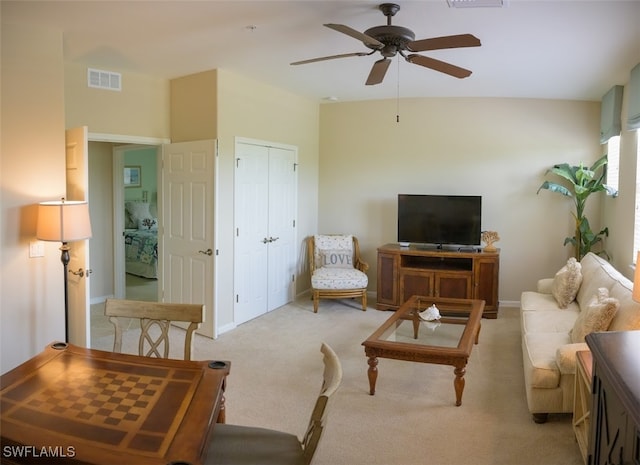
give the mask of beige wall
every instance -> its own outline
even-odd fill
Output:
[[[172,91],[176,91],[187,101],[197,102],[194,112],[202,118],[207,118],[218,125],[213,128],[199,122],[197,131],[175,116],[172,125],[172,141],[217,137],[219,150],[218,175],[218,246],[217,327],[226,330],[233,326],[233,193],[235,138],[241,137],[297,146],[299,167],[298,180],[298,220],[297,227],[298,243],[301,248],[304,237],[315,232],[317,215],[319,115],[316,102],[261,83],[255,80],[224,70],[217,70],[185,77],[172,81]],[[197,97],[201,89],[205,96],[210,95],[212,85],[217,87],[217,108],[204,105]],[[176,105],[183,119],[192,117],[181,103],[172,99],[172,108]],[[303,276],[297,284],[297,291],[301,292],[309,287],[308,277]],[[300,274],[305,272],[301,264],[299,268]],[[206,103],[214,100],[210,98],[204,99]]]
[[[181,77],[170,81],[170,88],[171,92],[170,103],[171,135],[172,142],[177,142],[212,139],[217,138],[217,95],[218,91],[217,82],[218,70],[211,70],[192,75]]]
[[[308,236],[316,233],[318,225],[319,157],[320,126],[319,119],[319,108],[317,102],[230,72],[222,69],[219,73],[219,118],[218,135],[220,141],[221,167],[227,175],[223,177],[222,190],[229,196],[233,191],[233,168],[235,137],[242,137],[296,146],[298,150],[298,194],[297,233],[299,257],[296,289],[298,294],[309,289],[310,283],[304,255],[304,239]],[[232,241],[232,217],[231,202],[226,202],[228,208],[221,218],[223,224],[227,224],[227,241]]]
[[[12,25],[3,23],[1,30],[1,134],[0,152],[1,212],[0,253],[2,274],[0,282],[0,372],[4,372],[43,350],[46,344],[55,340],[64,340],[64,315],[63,270],[60,258],[59,243],[45,243],[45,257],[29,258],[29,244],[35,237],[37,204],[42,201],[62,198],[65,192],[64,78],[62,36],[60,32],[43,30],[25,25]]]
[[[98,297],[112,297],[114,292],[114,250],[111,245],[114,241],[113,212],[113,144],[105,142],[89,142],[88,146],[89,170],[89,200],[92,229],[92,237],[89,242],[90,252],[90,258],[92,273],[89,280],[90,286],[90,296],[92,300]]]
[[[397,193],[482,195],[483,199],[483,229],[498,231],[501,239],[496,245],[501,248],[500,301],[518,301],[522,290],[533,289],[538,278],[552,275],[572,253],[571,247],[563,247],[564,237],[573,235],[570,212],[574,206],[569,199],[545,191],[535,195],[547,168],[560,162],[596,161],[601,151],[599,143],[599,103],[551,100],[456,98],[402,99],[400,106],[400,122],[396,124],[396,104],[394,100],[330,104],[321,105],[321,126],[319,228],[320,233],[353,233],[359,237],[364,258],[370,265],[370,289],[376,288],[376,247],[396,240]],[[598,208],[589,215],[593,224],[600,224]]]
[[[89,133],[111,134],[165,139],[170,135],[169,101],[169,81],[133,73],[122,73],[122,92],[87,87],[87,64],[67,63],[64,69],[64,77],[66,128],[88,126]],[[107,71],[122,72],[118,68]]]

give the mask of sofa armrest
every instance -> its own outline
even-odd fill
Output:
[[[576,374],[576,351],[582,351],[589,350],[588,345],[583,342],[581,343],[574,343],[566,344],[558,348],[556,352],[556,363],[562,374]]]
[[[555,278],[542,278],[544,279],[540,279],[537,283],[537,292],[545,294],[551,294],[552,292],[552,287],[554,279]]]

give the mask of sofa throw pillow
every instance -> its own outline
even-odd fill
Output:
[[[591,301],[587,308],[582,309],[570,332],[570,336],[572,343],[585,342],[585,336],[591,332],[606,331],[618,310],[620,305],[617,299],[609,297],[608,289],[604,288],[599,288],[597,293]]]
[[[319,253],[320,257],[321,267],[334,268],[353,268],[353,256],[351,251],[341,250],[323,250]]]
[[[570,303],[575,300],[578,291],[582,282],[581,264],[572,256],[567,262],[567,264],[557,272],[553,280],[551,292],[558,304],[559,308],[567,308]]]

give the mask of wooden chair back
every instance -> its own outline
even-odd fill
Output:
[[[330,398],[337,390],[341,383],[343,373],[340,361],[333,349],[323,342],[321,350],[324,356],[323,360],[324,366],[323,381],[320,393],[313,409],[307,430],[303,437],[301,442],[303,447],[305,464],[310,464],[322,434],[326,421],[328,411],[327,406]]]
[[[114,325],[115,332],[113,352],[122,352],[122,337],[124,329],[121,318],[131,318],[140,320],[141,333],[138,343],[138,355],[162,358],[169,358],[169,329],[173,321],[188,323],[185,334],[184,349],[184,360],[191,360],[192,337],[194,332],[204,320],[204,305],[198,304],[181,304],[117,299],[107,299],[105,305],[105,314]]]

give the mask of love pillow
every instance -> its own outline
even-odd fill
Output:
[[[351,251],[343,250],[321,250],[319,254],[320,262],[320,266],[328,268],[353,268],[353,257]]]

